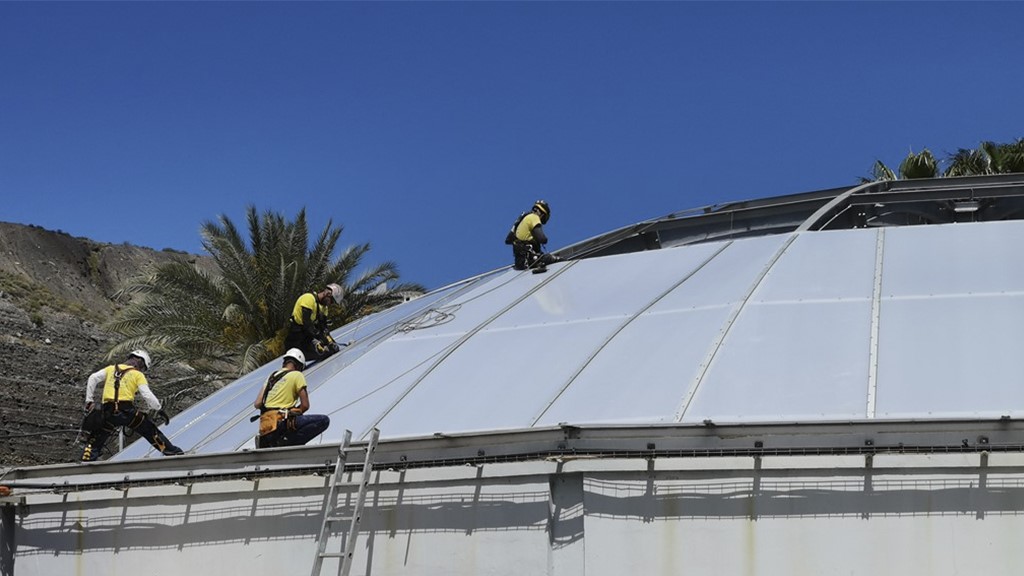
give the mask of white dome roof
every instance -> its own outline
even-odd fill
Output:
[[[457,283],[335,331],[337,341],[358,340],[355,345],[306,371],[313,413],[329,414],[333,424],[317,442],[338,442],[347,428],[358,438],[377,426],[386,438],[571,424],[790,422],[885,419],[986,418],[1024,415],[1024,388],[1016,352],[1024,337],[1024,266],[1019,265],[1024,238],[1020,177],[990,177],[883,183],[710,208],[648,221],[560,250],[569,259],[540,274],[503,269]],[[280,365],[277,361],[244,377],[180,414],[168,429],[176,445],[199,452],[231,451],[253,446],[252,403],[266,376]],[[118,457],[142,457],[150,447],[137,442]]]

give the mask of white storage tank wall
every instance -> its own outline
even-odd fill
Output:
[[[788,576],[795,574],[1014,574],[1024,570],[1024,555],[1019,554],[1019,537],[1024,531],[1024,458],[1021,454],[971,454],[845,456],[741,457],[634,460],[594,459],[493,464],[374,472],[352,572],[384,576],[447,574],[455,576],[543,574],[555,576],[700,573]],[[28,515],[18,517],[16,574],[23,576],[62,574],[107,575],[141,567],[150,575],[306,573],[311,567],[326,478],[311,475],[204,483],[93,490],[66,495],[28,495]],[[328,550],[341,550],[339,537],[329,540]]]

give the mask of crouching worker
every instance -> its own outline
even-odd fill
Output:
[[[318,292],[303,293],[296,301],[288,325],[288,331],[284,344],[285,348],[301,350],[310,363],[324,359],[340,350],[341,346],[347,346],[352,343],[335,343],[328,328],[328,308],[331,303],[341,304],[344,296],[344,290],[339,284],[331,283]]]
[[[310,406],[305,377],[302,373],[305,365],[305,357],[302,351],[293,347],[285,353],[282,369],[275,371],[261,389],[253,406],[260,410],[257,448],[265,448],[303,445],[322,433],[328,428],[330,421],[328,415],[306,414]]]
[[[546,271],[546,265],[558,261],[554,255],[543,252],[543,247],[548,241],[543,226],[547,224],[550,214],[550,208],[547,202],[539,199],[529,211],[519,216],[506,236],[505,243],[512,246],[514,263],[513,267],[516,271],[532,268],[536,271]]]
[[[86,417],[83,423],[83,431],[87,433],[86,444],[82,456],[82,461],[95,461],[100,457],[109,438],[119,427],[127,427],[143,436],[153,447],[164,455],[180,455],[184,452],[172,443],[158,428],[156,423],[145,413],[136,409],[134,396],[140,395],[150,410],[154,411],[167,423],[169,419],[160,402],[150,389],[144,373],[151,364],[150,355],[142,349],[131,352],[123,363],[108,366],[90,375],[87,384],[85,398]],[[98,410],[94,403],[94,388],[103,381],[101,404]]]

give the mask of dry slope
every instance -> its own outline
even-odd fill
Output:
[[[195,259],[200,257],[121,244],[104,244],[37,227],[0,222],[0,468],[63,462],[76,458],[80,450],[75,441],[83,403],[85,378],[108,363],[103,359],[113,339],[101,326],[121,305],[111,297],[123,283],[148,265],[183,257]],[[149,375],[157,395],[166,398],[169,390],[161,388],[161,383],[179,379],[185,374],[178,368],[158,365]],[[211,390],[197,389],[170,402],[169,411],[172,415]]]

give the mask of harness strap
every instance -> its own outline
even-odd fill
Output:
[[[516,233],[519,226],[522,221],[530,212],[523,212],[514,222],[511,228],[510,232],[512,236],[518,240]]]
[[[134,367],[130,366],[126,369],[122,371],[119,367],[119,364],[115,363],[114,366],[114,404],[113,413],[115,414],[119,413],[119,396],[120,382],[123,375],[128,372],[135,369]]]
[[[265,388],[264,394],[260,404],[260,409],[261,413],[273,410],[279,410],[279,408],[274,408],[268,409],[266,406],[266,402],[272,390],[276,385],[289,371],[287,370],[281,369],[272,374],[268,379]]]

